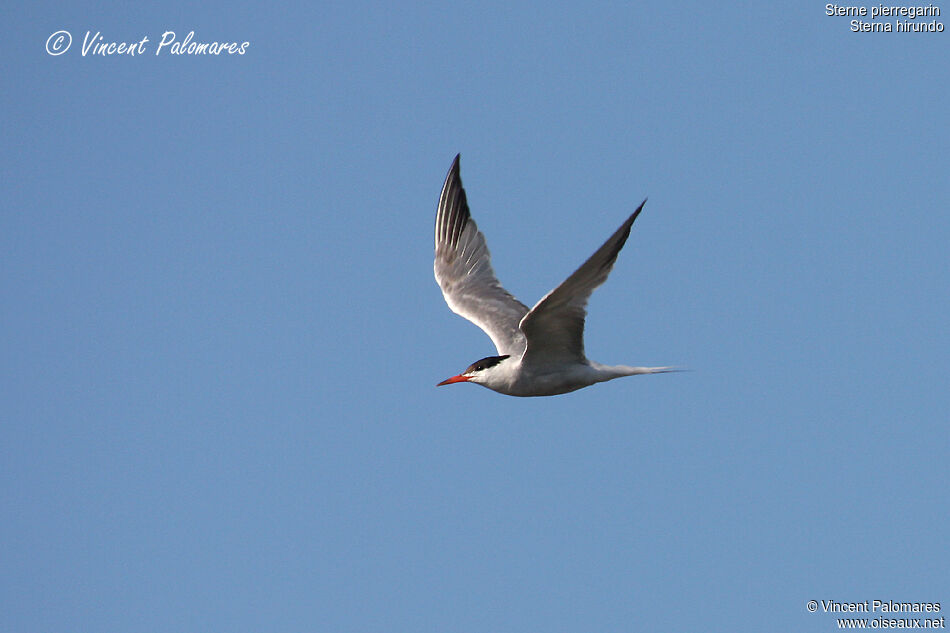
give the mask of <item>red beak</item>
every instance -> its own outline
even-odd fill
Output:
[[[465,382],[470,380],[470,377],[462,375],[456,375],[441,382],[436,386],[441,386],[461,382]]]

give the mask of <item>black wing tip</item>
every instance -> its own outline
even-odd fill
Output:
[[[634,222],[642,210],[644,206],[648,199],[649,198],[644,198],[640,204],[630,217],[630,225]]]
[[[468,207],[467,198],[460,176],[460,152],[455,157],[446,176],[441,195],[436,220],[436,247],[443,240],[453,247],[457,246],[460,237],[471,217]]]
[[[456,155],[446,175],[443,187],[443,197],[447,191],[449,191],[452,185],[456,185],[461,188],[460,165],[460,154],[456,154]]]
[[[616,260],[616,259],[629,237],[631,230],[633,224],[642,210],[648,198],[644,199],[637,208],[625,222],[621,226],[617,232],[620,237],[616,242],[609,256],[604,262],[600,269],[611,268]]]

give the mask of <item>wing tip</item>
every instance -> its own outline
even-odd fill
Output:
[[[458,153],[453,160],[449,169],[446,176],[445,183],[447,184],[452,180],[460,178],[460,153]]]
[[[629,221],[631,225],[636,219],[642,210],[644,206],[648,199],[646,196],[637,208],[630,217]]]
[[[452,162],[447,174],[446,178],[446,182],[454,178],[460,178],[460,153],[457,153]]]
[[[633,224],[641,212],[648,198],[645,198],[636,209],[617,231],[614,237],[619,234],[621,237],[616,243],[608,259],[604,261],[602,268],[611,268],[620,252],[624,246],[630,234]]]
[[[470,218],[465,191],[462,185],[460,174],[460,153],[457,153],[446,175],[439,201],[435,226],[435,242],[437,251],[441,243],[447,243],[453,247],[457,245],[460,236]]]

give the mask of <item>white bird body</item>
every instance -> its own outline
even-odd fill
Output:
[[[584,354],[583,333],[587,301],[593,290],[605,281],[645,201],[597,251],[568,278],[544,297],[530,310],[506,291],[494,275],[484,237],[471,218],[456,156],[446,178],[440,198],[435,227],[435,276],[450,309],[477,325],[486,332],[495,344],[498,354],[473,363],[463,373],[439,383],[473,382],[509,396],[545,396],[566,393],[597,383],[624,376],[675,371],[673,367],[650,367],[608,366],[588,360]]]
[[[647,367],[608,366],[588,360],[584,363],[572,363],[559,366],[549,366],[537,368],[526,366],[518,359],[509,358],[495,366],[473,374],[467,381],[477,383],[503,394],[522,397],[554,395],[571,392],[601,382],[632,375],[670,371],[675,369],[664,367],[655,368]]]

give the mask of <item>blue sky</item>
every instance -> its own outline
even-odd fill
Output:
[[[807,600],[940,602],[950,610],[948,515],[950,217],[947,34],[851,33],[847,17],[828,17],[821,3],[718,6],[699,3],[420,4],[326,3],[290,8],[214,2],[197,7],[30,3],[5,11],[0,211],[0,372],[0,629],[14,631],[837,631],[833,615],[806,611]],[[551,399],[511,399],[472,385],[433,386],[494,350],[485,334],[448,310],[432,277],[432,225],[442,179],[458,151],[472,211],[488,240],[498,278],[529,306],[573,271],[643,199],[650,197],[610,278],[591,298],[587,354],[604,363],[687,366],[691,372],[623,379]],[[153,53],[165,30],[200,41],[248,41],[247,54],[212,58]],[[151,40],[146,56],[82,57],[86,30],[115,42]],[[71,50],[54,58],[44,50],[48,36],[64,28],[74,36]]]

